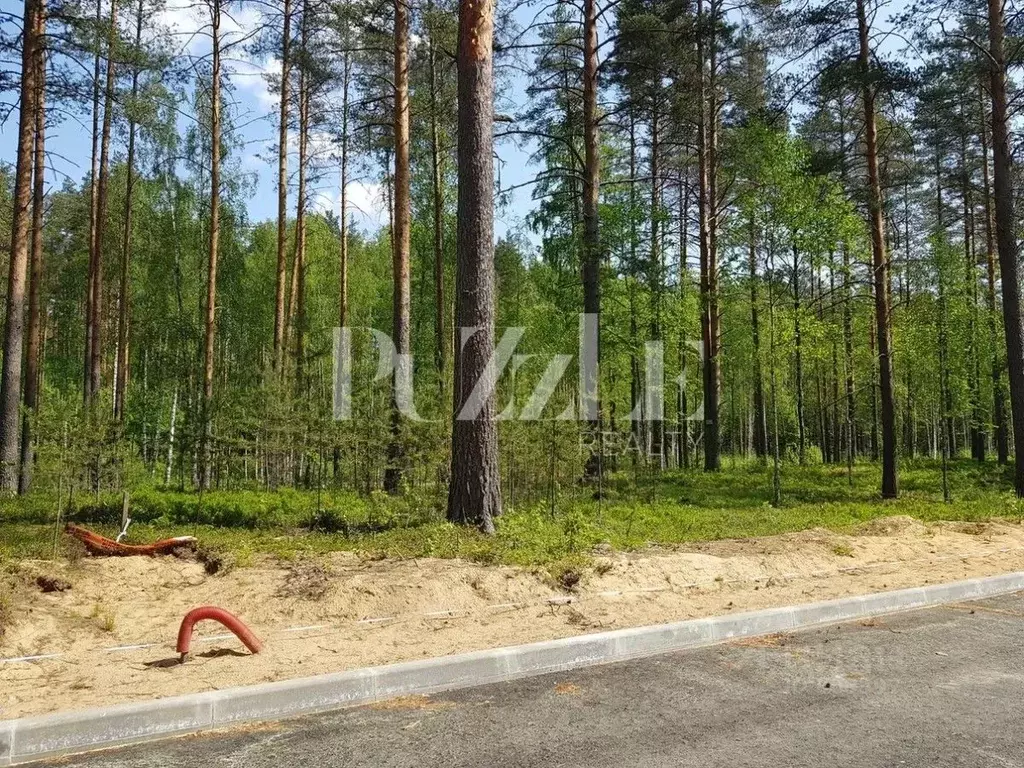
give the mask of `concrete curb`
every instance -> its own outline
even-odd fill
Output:
[[[267,720],[363,704],[400,695],[423,694],[502,681],[714,644],[728,640],[805,628],[948,603],[990,597],[1024,590],[1024,571],[997,576],[746,613],[584,635],[564,639],[350,671],[306,678],[46,716],[0,721],[0,766],[15,765],[53,756],[110,747],[254,721]]]

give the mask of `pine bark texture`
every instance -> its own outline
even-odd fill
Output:
[[[275,312],[273,366],[278,372],[282,371],[285,347],[285,294],[287,279],[287,224],[288,166],[287,154],[288,140],[291,57],[290,51],[291,21],[292,8],[291,0],[284,0],[283,5],[282,40],[282,68],[280,90],[278,153],[278,198],[277,253],[275,289]]]
[[[1024,326],[1021,313],[1019,247],[1016,237],[1014,216],[1013,161],[1007,101],[1007,83],[1004,19],[1001,0],[988,0],[989,50],[993,164],[993,190],[995,202],[995,217],[996,239],[1002,283],[1003,316],[1015,457],[1014,487],[1018,497],[1024,497]]]
[[[496,413],[494,393],[495,372],[490,360],[494,347],[495,287],[493,229],[493,17],[493,0],[460,0],[458,55],[458,203],[456,297],[456,327],[469,337],[456,344],[451,468],[447,517],[453,522],[475,525],[486,533],[494,532],[494,521],[501,513]],[[459,415],[477,386],[485,391],[478,411],[470,420]]]
[[[0,492],[7,494],[17,491],[19,475],[19,457],[21,383],[24,336],[24,310],[31,216],[34,137],[36,122],[36,68],[35,63],[36,35],[35,16],[38,11],[38,0],[25,0],[24,11],[19,123],[14,188],[14,200],[4,336],[3,367],[0,377]]]
[[[879,393],[881,417],[882,498],[894,498],[898,496],[894,389],[891,351],[890,314],[890,281],[888,257],[886,252],[884,214],[878,164],[877,131],[873,86],[870,81],[871,67],[870,62],[871,54],[865,0],[857,0],[859,43],[858,62],[862,79],[861,86],[865,126],[865,149],[869,189],[869,208],[871,237]]]
[[[127,392],[129,372],[129,324],[131,299],[130,292],[130,273],[133,217],[133,197],[135,182],[135,159],[137,124],[131,120],[129,127],[129,135],[127,155],[127,173],[124,212],[124,222],[120,271],[117,353],[116,357],[114,414],[117,421],[123,422]],[[135,42],[136,50],[141,46],[144,9],[143,0],[139,0],[136,18]],[[133,68],[131,91],[133,101],[138,95],[139,69],[137,65]]]
[[[32,239],[29,270],[29,291],[27,344],[25,357],[24,402],[25,412],[22,417],[21,457],[18,494],[27,493],[31,486],[35,457],[35,442],[34,427],[38,412],[42,341],[42,285],[44,269],[43,232],[45,191],[45,67],[46,63],[45,38],[45,0],[38,0],[35,25],[35,114],[33,198],[32,211]]]
[[[583,102],[584,164],[582,213],[583,223],[583,253],[582,274],[584,313],[596,318],[596,360],[579,362],[584,367],[582,403],[591,441],[591,452],[586,464],[586,475],[593,477],[602,472],[601,442],[602,416],[598,389],[599,385],[601,289],[601,253],[599,207],[601,162],[598,117],[598,37],[596,0],[584,0],[583,77]]]
[[[116,67],[114,53],[117,37],[116,12],[116,0],[111,0],[107,51],[103,115],[101,132],[96,204],[96,223],[92,246],[93,252],[90,257],[90,278],[92,301],[91,322],[88,329],[89,337],[87,367],[88,372],[87,403],[93,406],[102,386],[103,335],[103,251],[108,198],[110,167],[110,147],[112,134]]]
[[[411,313],[410,282],[411,210],[410,187],[409,83],[408,60],[409,12],[407,0],[395,0],[394,61],[394,131],[395,153],[393,249],[393,336],[396,352],[400,357],[410,353],[410,321]],[[384,481],[385,490],[392,495],[400,492],[405,458],[402,431],[402,419],[398,405],[399,368],[397,365],[392,383],[391,430]]]
[[[220,46],[221,0],[211,0],[212,28],[212,70],[211,93],[211,151],[209,244],[204,348],[204,373],[203,377],[201,474],[200,481],[204,488],[210,488],[212,473],[212,421],[216,325],[216,297],[220,226],[220,176],[221,142],[221,55]]]

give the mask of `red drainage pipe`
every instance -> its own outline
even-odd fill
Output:
[[[262,647],[262,643],[242,621],[229,612],[221,608],[213,606],[202,606],[192,610],[184,617],[179,630],[177,641],[177,650],[183,662],[189,652],[194,625],[203,620],[213,620],[219,622],[232,632],[254,654],[259,653]]]
[[[93,555],[102,556],[126,556],[141,555],[152,556],[172,553],[175,549],[182,548],[194,547],[196,543],[195,537],[185,536],[161,540],[150,544],[140,545],[125,544],[105,537],[82,527],[69,523],[65,529],[66,533],[83,542],[88,552]]]

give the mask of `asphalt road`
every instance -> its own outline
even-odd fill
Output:
[[[620,768],[624,766],[834,767],[902,766],[978,768],[1024,766],[1024,594],[770,638],[418,698],[214,734],[194,736],[60,760],[59,765],[122,768],[186,766],[250,768],[425,766]]]

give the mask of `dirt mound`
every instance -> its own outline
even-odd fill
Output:
[[[696,544],[686,550],[603,554],[568,593],[532,571],[447,560],[366,560],[347,552],[318,560],[282,563],[271,559],[210,575],[202,563],[168,558],[83,559],[71,565],[26,563],[22,574],[45,573],[73,584],[71,591],[46,593],[26,585],[8,596],[9,616],[17,618],[0,642],[0,658],[46,656],[32,661],[0,663],[0,719],[256,683],[566,636],[886,590],[1024,569],[1024,527],[1005,523],[985,524],[985,535],[953,525],[924,525],[897,517],[850,536],[820,529],[777,537]],[[218,605],[240,617],[265,643],[264,652],[252,657],[218,625],[198,625],[191,662],[178,666],[173,645],[179,622],[189,609],[206,604]],[[5,623],[0,599],[0,626]]]
[[[856,534],[862,536],[891,536],[924,535],[929,529],[919,521],[909,516],[903,515],[894,516],[876,519],[862,524],[855,529]]]
[[[941,522],[934,524],[934,527],[950,531],[976,536],[987,536],[991,535],[998,530],[1000,526],[1006,524],[994,521],[974,521],[970,522],[962,521],[952,521],[950,522]]]

